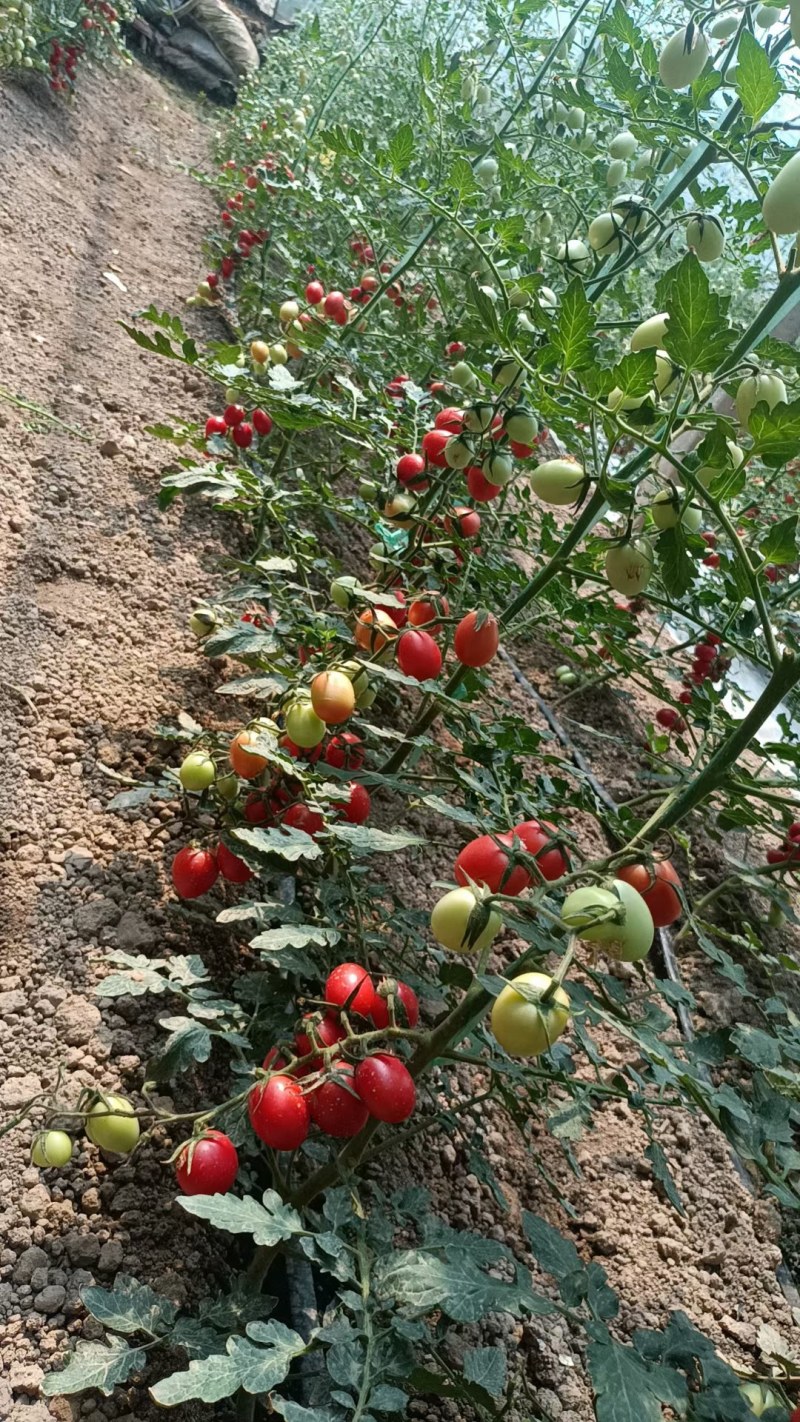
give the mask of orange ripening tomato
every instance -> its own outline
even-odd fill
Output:
[[[397,633],[397,629],[391,617],[385,612],[368,608],[359,614],[356,622],[355,633],[355,639],[358,645],[366,651],[375,652],[382,650]]]
[[[663,860],[650,867],[643,864],[628,865],[616,871],[616,877],[631,886],[640,893],[650,911],[655,927],[667,927],[680,918],[682,911],[680,899],[674,886],[680,887],[680,879],[670,860]]]
[[[322,672],[313,678],[310,689],[312,706],[315,712],[326,724],[335,725],[345,721],[352,713],[355,707],[355,692],[351,681],[343,672],[334,671]]]
[[[229,756],[232,767],[237,774],[244,779],[256,779],[266,768],[268,763],[267,758],[249,751],[245,748],[258,740],[257,734],[251,731],[243,730],[234,737],[229,747]]]

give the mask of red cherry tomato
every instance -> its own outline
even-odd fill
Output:
[[[406,983],[398,982],[395,998],[395,1013],[397,1025],[414,1029],[419,1020],[419,1001],[415,992]],[[375,1027],[384,1028],[389,1024],[388,1000],[376,992],[375,1001],[371,1014]]]
[[[332,1006],[343,1008],[350,1014],[356,1014],[366,1018],[371,1016],[375,999],[375,992],[371,977],[365,968],[353,963],[342,963],[332,970],[325,984],[324,1001]]]
[[[219,870],[224,878],[230,882],[238,884],[243,884],[249,881],[253,876],[253,872],[244,861],[228,848],[224,843],[220,842],[217,848],[216,855]]]
[[[273,427],[273,421],[269,414],[261,408],[257,408],[253,410],[252,419],[252,423],[256,431],[259,436],[265,436],[269,435]]]
[[[350,793],[349,800],[342,805],[342,814],[344,819],[350,823],[363,825],[369,816],[371,808],[371,798],[367,790],[362,784],[352,783],[350,787]]]
[[[402,605],[396,606],[381,602],[374,602],[375,610],[386,614],[394,623],[397,628],[402,628],[407,623],[408,615],[405,604],[406,600],[404,591],[399,588],[391,588],[391,595]]]
[[[326,314],[336,320],[345,312],[345,298],[341,291],[335,290],[328,293],[324,300],[324,309]]]
[[[364,761],[364,745],[360,737],[355,732],[345,732],[332,738],[325,751],[325,761],[331,766],[336,768],[354,770],[360,769]]]
[[[454,876],[458,884],[467,885],[470,880],[479,885],[485,884],[492,893],[501,891],[514,897],[529,887],[531,880],[528,871],[521,865],[516,865],[508,874],[509,856],[502,846],[511,847],[513,836],[510,831],[494,837],[485,834],[473,840],[464,847],[455,861]]]
[[[405,1120],[412,1114],[416,1100],[416,1091],[414,1081],[404,1063],[398,1058],[388,1053],[378,1053],[368,1057],[357,1065],[355,1072],[355,1083],[357,1091],[372,1116],[381,1121],[396,1124]]]
[[[452,516],[446,516],[444,525],[446,532],[453,535],[456,525],[461,537],[466,539],[476,537],[481,527],[480,513],[464,505],[455,509]]]
[[[435,640],[427,631],[411,630],[403,633],[398,642],[396,651],[397,661],[403,673],[419,681],[436,678],[441,670],[442,664],[441,650]]]
[[[496,498],[502,491],[502,486],[493,484],[488,481],[479,466],[469,466],[466,472],[467,489],[471,497],[478,502],[488,502]]]
[[[336,1018],[327,1015],[316,1022],[313,1029],[317,1044],[323,1047],[331,1047],[345,1036],[345,1029]],[[300,1030],[295,1037],[295,1050],[298,1057],[305,1057],[313,1050],[315,1045],[308,1031]],[[307,1070],[312,1071],[321,1069],[323,1060],[322,1056],[315,1056],[308,1065]],[[303,1024],[308,1024],[310,1029],[313,1014],[307,1014],[303,1019]]]
[[[406,453],[399,458],[396,465],[396,475],[400,483],[413,488],[421,488],[427,485],[427,481],[423,478],[425,467],[425,457],[416,453]]]
[[[244,817],[247,822],[253,824],[263,823],[272,819],[272,813],[270,805],[262,793],[258,791],[253,791],[247,797],[244,808]]]
[[[515,825],[512,832],[521,840],[529,854],[535,856],[540,872],[546,880],[551,882],[560,878],[568,871],[569,862],[565,852],[560,846],[553,844],[558,835],[557,827],[546,821],[541,823],[532,819]]]
[[[462,664],[472,668],[479,668],[488,664],[496,654],[499,644],[499,629],[497,621],[493,614],[480,611],[472,611],[462,618],[455,631],[453,647],[456,656]]]
[[[185,1195],[228,1193],[238,1173],[238,1155],[235,1147],[228,1136],[216,1130],[208,1130],[193,1146],[187,1142],[176,1161],[176,1180]]]
[[[300,1083],[292,1077],[279,1074],[255,1086],[248,1095],[248,1112],[251,1124],[257,1136],[267,1145],[276,1150],[294,1150],[307,1138],[310,1124],[310,1109]]]
[[[233,427],[232,432],[233,441],[239,448],[246,449],[252,444],[253,436],[253,427],[249,422],[243,421],[238,423]]]
[[[318,305],[324,298],[324,289],[322,283],[318,281],[310,281],[305,288],[305,298],[309,305]]]
[[[207,420],[205,426],[205,436],[208,438],[215,434],[224,435],[228,427],[223,416],[210,416]]]
[[[173,885],[180,898],[187,899],[198,898],[207,892],[217,880],[219,868],[215,855],[210,851],[190,844],[177,852],[172,862],[171,873]]]
[[[309,1101],[312,1120],[327,1134],[336,1139],[350,1138],[361,1130],[369,1118],[369,1110],[356,1092],[354,1068],[348,1063],[338,1062],[333,1065],[331,1076],[310,1094]]]
[[[629,884],[640,893],[650,911],[655,927],[667,927],[681,917],[682,910],[680,899],[673,886],[680,886],[680,878],[669,860],[664,860],[654,864],[652,869],[643,864],[629,865],[615,871],[617,878]]]
[[[322,814],[312,809],[302,802],[297,802],[289,807],[282,816],[282,825],[300,830],[313,837],[324,828],[324,818]]]
[[[437,413],[434,420],[434,427],[438,430],[445,430],[451,433],[459,433],[463,427],[464,411],[453,407],[447,407]]]
[[[429,464],[442,469],[447,468],[444,452],[445,447],[451,436],[449,431],[434,429],[426,432],[422,440],[422,446]]]
[[[236,404],[232,404],[227,406],[224,412],[224,418],[226,426],[233,428],[244,420],[245,416],[245,409],[241,406]]]
[[[428,633],[432,636],[441,631],[441,627],[433,621],[440,616],[447,616],[449,612],[449,605],[446,597],[436,592],[430,592],[415,599],[410,605],[408,613],[408,622],[415,627],[425,626]]]

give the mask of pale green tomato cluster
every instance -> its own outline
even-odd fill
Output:
[[[113,1154],[128,1155],[134,1150],[140,1138],[140,1126],[132,1103],[122,1096],[109,1094],[97,1100],[90,1109],[85,1122],[86,1133],[90,1140],[101,1149]],[[59,1168],[68,1164],[72,1156],[74,1144],[70,1135],[64,1130],[48,1128],[36,1133],[31,1146],[31,1163],[42,1169]]]
[[[33,68],[36,64],[36,53],[39,41],[35,31],[33,6],[25,0],[20,3],[0,10],[0,69]]]

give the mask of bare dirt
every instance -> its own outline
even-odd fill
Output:
[[[196,929],[166,892],[165,866],[183,830],[172,805],[114,818],[103,809],[116,784],[107,772],[137,773],[151,758],[153,726],[182,707],[207,716],[214,673],[200,664],[185,629],[188,606],[218,585],[219,520],[195,505],[158,513],[154,496],[165,452],[144,427],[168,414],[195,418],[206,409],[190,378],[138,350],[116,323],[151,302],[176,312],[198,279],[200,238],[210,216],[204,196],[180,167],[207,159],[208,126],[203,111],[136,67],[120,75],[87,81],[73,110],[51,102],[43,91],[11,87],[0,93],[4,320],[0,332],[0,465],[6,497],[0,519],[3,612],[0,628],[3,949],[0,991],[0,1117],[6,1119],[65,1068],[67,1092],[92,1083],[136,1095],[159,1007],[128,999],[100,1010],[92,994],[110,947],[149,956],[196,947]],[[680,1306],[733,1358],[748,1367],[758,1359],[757,1328],[768,1321],[790,1338],[798,1325],[775,1280],[778,1221],[773,1209],[746,1194],[712,1128],[667,1112],[659,1133],[687,1207],[683,1218],[666,1205],[644,1160],[642,1128],[622,1103],[601,1112],[594,1131],[576,1146],[578,1177],[537,1120],[524,1143],[499,1111],[483,1117],[487,1154],[510,1204],[505,1213],[470,1169],[468,1136],[423,1143],[410,1157],[409,1176],[427,1173],[437,1203],[452,1222],[488,1231],[519,1249],[519,1210],[531,1208],[571,1231],[585,1258],[599,1258],[624,1299],[621,1332],[662,1322],[665,1310]],[[176,1218],[170,1177],[153,1154],[112,1168],[88,1145],[65,1171],[41,1173],[27,1164],[30,1126],[4,1138],[0,1178],[0,1415],[21,1422],[149,1418],[154,1413],[141,1389],[72,1403],[37,1400],[38,1383],[71,1338],[98,1336],[76,1296],[81,1285],[133,1272],[179,1301],[194,1295],[218,1268],[224,1243]],[[586,1422],[593,1415],[574,1337],[549,1318],[523,1326],[503,1317],[489,1322],[482,1337],[511,1341],[543,1415],[566,1422]],[[642,716],[621,722],[617,711],[603,728],[614,740],[591,746],[596,771],[615,793],[634,786]],[[554,657],[547,649],[514,649],[527,676],[550,692]],[[447,879],[456,842],[446,831],[426,867]],[[505,670],[498,690],[535,723],[538,715]],[[420,1417],[460,1416],[457,1407],[420,1400],[411,1409]],[[422,901],[414,873],[397,883],[409,902]],[[581,718],[603,725],[603,710],[578,704]],[[8,402],[2,391],[51,413],[52,418]],[[542,1168],[560,1189],[571,1213],[557,1205]]]

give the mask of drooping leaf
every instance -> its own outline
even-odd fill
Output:
[[[149,1286],[128,1275],[120,1273],[116,1276],[113,1287],[108,1289],[97,1286],[88,1286],[81,1291],[81,1299],[90,1314],[107,1328],[118,1333],[129,1334],[140,1332],[159,1334],[172,1327],[176,1314],[175,1306],[168,1300],[155,1293]]]
[[[768,111],[777,100],[781,92],[780,78],[764,49],[749,30],[745,28],[740,37],[737,51],[736,76],[736,90],[744,111],[755,123]]]
[[[661,532],[656,542],[656,552],[660,575],[666,589],[673,597],[680,598],[687,592],[698,576],[698,563],[689,553],[686,543],[686,538],[680,525]]]
[[[465,1353],[463,1363],[465,1376],[468,1381],[480,1385],[493,1397],[498,1398],[502,1396],[506,1383],[506,1356],[504,1350],[498,1347],[481,1347],[470,1349]]]
[[[620,1344],[608,1336],[606,1340],[589,1343],[587,1354],[589,1371],[596,1398],[595,1410],[597,1422],[663,1422],[662,1403],[673,1406],[678,1412],[683,1413],[688,1389],[684,1378],[672,1369],[648,1364],[633,1347]]]
[[[284,1204],[275,1190],[267,1190],[262,1197],[261,1205],[253,1196],[238,1197],[232,1194],[212,1195],[178,1196],[178,1202],[187,1213],[207,1220],[217,1228],[236,1234],[248,1234],[258,1246],[271,1246],[302,1232],[303,1226],[300,1217],[294,1209]]]
[[[523,1228],[533,1254],[541,1269],[559,1282],[571,1275],[583,1270],[583,1263],[573,1243],[567,1239],[556,1229],[541,1218],[528,1211],[522,1211]]]
[[[211,1057],[212,1037],[207,1027],[192,1018],[170,1019],[171,1031],[165,1045],[148,1066],[148,1076],[155,1081],[166,1081],[200,1063],[206,1062]]]
[[[732,336],[726,317],[728,300],[712,291],[702,266],[694,254],[688,253],[677,266],[670,269],[658,283],[658,298],[669,316],[664,342],[665,349],[677,364],[694,371],[714,370],[722,364],[730,347]]]
[[[160,1406],[174,1406],[194,1398],[210,1403],[218,1402],[241,1388],[252,1394],[267,1393],[286,1379],[293,1360],[307,1349],[301,1336],[274,1320],[267,1323],[248,1324],[248,1339],[235,1336],[228,1339],[225,1353],[191,1361],[188,1370],[173,1374],[150,1389],[151,1396]]]
[[[41,1384],[41,1390],[45,1396],[73,1395],[93,1388],[110,1397],[116,1386],[127,1381],[133,1373],[140,1371],[145,1365],[148,1355],[142,1348],[128,1345],[122,1338],[112,1335],[107,1343],[93,1342],[79,1342],[64,1369],[47,1374]]]
[[[670,1169],[667,1158],[661,1146],[655,1141],[651,1141],[644,1153],[646,1158],[650,1160],[655,1178],[662,1186],[672,1206],[682,1215],[686,1213]]]
[[[274,828],[264,829],[242,826],[238,826],[230,832],[246,847],[256,851],[260,855],[274,855],[293,863],[302,859],[312,860],[321,857],[322,850],[312,837],[303,831],[292,828]]]
[[[408,848],[424,845],[425,841],[420,837],[405,831],[389,832],[360,825],[342,824],[331,824],[328,828],[328,835],[345,843],[354,854],[389,853]]]
[[[795,513],[774,525],[760,545],[760,551],[765,559],[780,566],[793,563],[798,559],[797,537],[798,517]]]
[[[560,355],[563,371],[580,370],[592,360],[592,343],[590,338],[597,318],[593,307],[588,301],[583,282],[577,277],[570,282],[559,303],[558,322],[550,338],[552,345]]]

